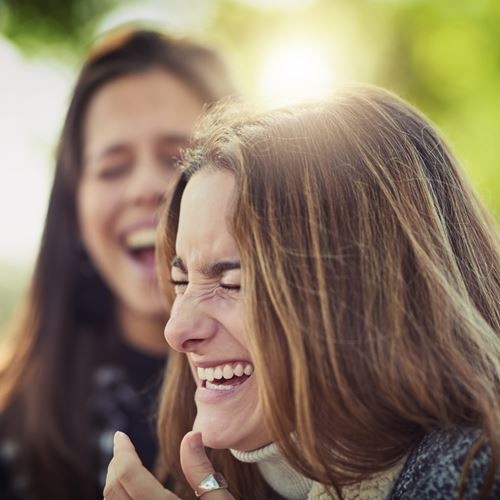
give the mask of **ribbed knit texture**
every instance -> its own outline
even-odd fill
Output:
[[[313,481],[303,476],[290,466],[281,453],[276,443],[271,443],[270,445],[251,452],[243,452],[235,450],[230,450],[237,460],[247,463],[256,463],[265,481],[277,492],[282,496],[290,500],[302,500],[307,498],[308,494],[312,487]]]
[[[283,456],[277,444],[273,443],[265,447],[251,452],[245,452],[234,450],[230,450],[234,457],[241,462],[256,463],[264,479],[275,491],[288,500],[338,500],[338,496],[333,492],[328,492],[324,486],[305,477],[290,466]],[[390,470],[369,479],[344,487],[342,491],[345,500],[382,500],[387,498],[404,464],[404,459]]]

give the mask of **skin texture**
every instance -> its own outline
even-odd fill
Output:
[[[128,235],[140,228],[154,229],[157,225],[159,208],[178,175],[176,160],[180,148],[186,146],[192,129],[201,111],[202,101],[175,76],[163,70],[152,70],[141,74],[123,77],[112,81],[99,90],[90,103],[84,125],[84,166],[77,197],[77,208],[82,241],[93,263],[117,298],[119,319],[126,336],[133,345],[149,351],[165,351],[164,342],[158,334],[158,321],[164,321],[166,307],[160,296],[152,257],[142,263],[132,258],[125,244]]]
[[[239,263],[238,248],[228,226],[232,211],[231,201],[234,189],[234,176],[228,172],[206,169],[198,173],[189,181],[182,199],[176,245],[177,259],[181,259],[182,265],[172,267],[172,280],[179,282],[176,286],[176,298],[172,307],[171,315],[165,329],[165,336],[172,349],[187,353],[192,366],[211,366],[240,362],[251,362],[243,321],[243,303],[240,291],[226,288],[241,285],[241,269],[212,273],[207,272],[214,265],[226,262]],[[200,381],[195,377],[198,387],[195,397],[197,413],[193,430],[202,432],[205,445],[215,448],[232,448],[242,450],[252,450],[266,445],[271,439],[267,432],[259,402],[256,380],[253,374],[242,384],[227,392],[215,391],[201,387]]]

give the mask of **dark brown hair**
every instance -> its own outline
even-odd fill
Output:
[[[499,456],[500,318],[500,246],[496,227],[465,179],[454,156],[431,124],[408,104],[380,89],[361,86],[337,90],[331,100],[262,113],[248,112],[230,106],[214,111],[200,128],[168,211],[159,248],[164,272],[174,253],[179,207],[185,184],[202,168],[227,169],[237,177],[232,227],[241,255],[246,331],[267,423],[289,462],[304,475],[336,489],[396,465],[429,431],[479,428],[492,451],[493,459],[482,497],[491,485]],[[194,421],[193,389],[185,355],[177,354],[169,366],[160,414],[159,431],[167,465],[176,472],[180,439]],[[237,464],[228,452],[217,451],[217,465],[239,498],[252,498],[245,464]]]
[[[55,173],[41,245],[29,293],[19,321],[15,328],[16,340],[14,352],[0,376],[1,434],[18,441],[22,461],[33,483],[31,488],[39,498],[55,500],[96,498],[96,473],[90,453],[89,420],[87,408],[92,368],[98,354],[117,332],[113,295],[93,267],[80,243],[75,197],[82,169],[83,127],[86,111],[92,98],[106,83],[121,77],[160,68],[174,74],[208,104],[234,91],[225,65],[215,51],[187,40],[174,39],[152,31],[127,29],[110,34],[92,52],[80,72],[66,117],[58,149]]]

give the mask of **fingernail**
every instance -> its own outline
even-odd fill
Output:
[[[204,448],[203,445],[201,432],[197,432],[192,434],[191,438],[189,441],[189,445],[191,450],[196,452],[200,452]]]

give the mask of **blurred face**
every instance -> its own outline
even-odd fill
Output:
[[[129,312],[142,315],[165,315],[165,306],[161,300],[155,272],[154,246],[159,207],[169,193],[178,174],[175,163],[181,147],[186,145],[194,124],[202,109],[202,102],[175,76],[163,70],[153,70],[146,73],[119,78],[103,86],[92,99],[88,108],[84,125],[83,173],[79,187],[77,205],[82,240],[96,268],[118,299],[119,306]]]
[[[253,450],[268,444],[271,440],[265,426],[243,324],[240,259],[236,242],[232,236],[228,226],[232,211],[231,202],[234,190],[234,177],[230,172],[204,170],[196,174],[188,183],[182,198],[176,246],[176,256],[172,264],[171,275],[176,287],[176,298],[165,331],[166,339],[172,348],[187,353],[197,384],[195,397],[197,412],[194,429],[202,432],[204,445],[214,448],[230,448],[242,450]]]

